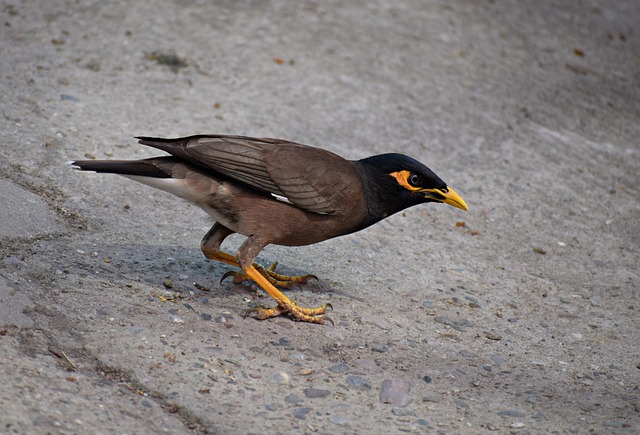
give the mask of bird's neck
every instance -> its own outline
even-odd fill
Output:
[[[363,180],[363,186],[366,208],[366,214],[359,229],[363,229],[376,223],[410,206],[410,204],[405,204],[398,200],[394,184],[396,183],[392,177],[380,171],[375,167],[362,163],[362,161],[353,161],[354,165]]]

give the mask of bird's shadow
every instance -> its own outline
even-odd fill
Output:
[[[221,282],[221,278],[229,271],[241,271],[238,268],[219,262],[206,259],[199,248],[189,248],[181,246],[125,243],[121,244],[101,244],[98,251],[88,258],[96,259],[94,263],[85,265],[91,268],[98,268],[106,275],[111,275],[114,281],[127,282],[142,282],[183,294],[199,295],[205,293],[210,295],[213,291],[217,294],[236,294],[240,291],[255,292],[259,287],[252,281],[241,283],[235,283],[229,278]],[[335,289],[325,282],[312,278],[305,284],[298,285],[283,290],[290,291],[298,291],[302,289],[315,293],[336,293]],[[277,273],[293,276],[307,274],[310,272],[278,264]],[[256,262],[266,267],[272,264],[266,259],[259,257]],[[95,247],[86,249],[86,251],[95,251]]]

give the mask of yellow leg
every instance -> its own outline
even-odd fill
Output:
[[[255,314],[255,318],[262,320],[288,313],[297,320],[322,324],[326,321],[334,322],[323,314],[328,309],[333,307],[328,303],[322,306],[315,308],[310,308],[300,307],[275,287],[278,283],[283,282],[291,284],[296,283],[302,283],[315,276],[311,275],[307,275],[299,277],[290,277],[273,272],[275,265],[267,269],[254,263],[242,272],[238,272],[243,276],[254,281],[277,302],[277,306],[273,308],[253,308],[247,312],[251,314]],[[220,251],[215,252],[209,251],[204,254],[210,259],[223,262],[233,266],[240,267],[239,263],[236,257],[230,254]],[[291,278],[288,282],[282,278]],[[226,273],[223,280],[227,275]]]
[[[326,304],[320,307],[314,308],[306,308],[298,306],[279,290],[264,276],[252,265],[244,269],[244,273],[253,280],[277,302],[278,306],[270,309],[256,308],[249,311],[256,314],[255,317],[261,320],[287,313],[298,320],[307,322],[323,324],[328,318],[324,316],[326,310],[332,306],[330,304]]]

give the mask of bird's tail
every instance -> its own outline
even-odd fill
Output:
[[[154,158],[141,160],[82,160],[72,161],[71,164],[75,169],[86,171],[92,171],[100,173],[109,173],[123,175],[128,175],[141,176],[155,178],[170,178],[172,177],[169,165],[160,165],[157,163],[168,163],[175,162],[176,159],[169,157]]]

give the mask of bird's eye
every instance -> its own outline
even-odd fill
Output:
[[[421,187],[421,177],[418,175],[414,173],[415,174],[410,174],[407,179],[407,182],[413,187]]]

